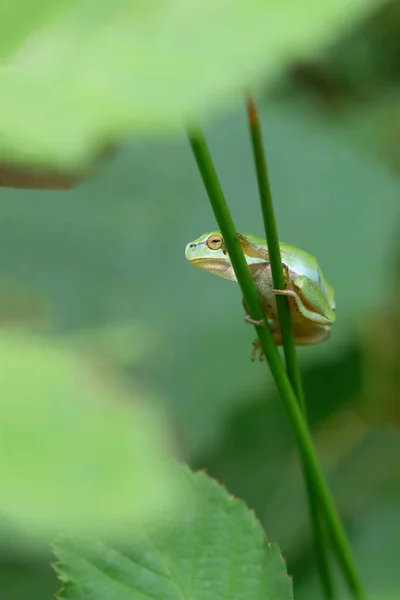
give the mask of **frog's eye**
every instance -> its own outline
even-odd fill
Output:
[[[212,250],[216,250],[220,249],[223,243],[223,238],[219,235],[212,235],[208,237],[207,242],[207,246]]]

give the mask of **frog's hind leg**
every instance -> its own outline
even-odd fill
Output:
[[[284,269],[285,275],[285,290],[274,289],[273,292],[276,295],[284,295],[292,299],[292,309],[296,313],[300,314],[306,319],[314,323],[321,325],[330,325],[335,319],[335,315],[334,311],[329,304],[324,294],[320,288],[315,282],[304,276],[299,276],[294,279],[293,284],[293,290],[290,285],[289,272]]]
[[[252,343],[253,348],[252,350],[251,359],[254,363],[257,357],[261,361],[265,360],[265,356],[261,346],[260,340],[257,337]],[[271,330],[275,344],[280,345],[282,344],[282,339],[279,331],[279,327],[277,322],[270,320],[269,319],[268,324]]]
[[[331,328],[328,326],[315,325],[317,326],[305,330],[299,327],[293,327],[293,338],[295,346],[302,346],[318,344],[330,338]],[[269,321],[269,326],[270,326],[274,341],[277,346],[281,346],[283,342],[281,331],[279,325],[276,321]],[[253,346],[251,360],[255,361],[258,355],[259,360],[262,361],[265,357],[258,338],[253,341]]]
[[[330,337],[331,330],[330,326],[315,325],[314,327],[308,328],[305,330],[300,327],[292,327],[294,344],[298,346],[312,345],[317,344],[326,340]],[[279,346],[283,344],[282,335],[280,329],[276,329],[273,333],[275,343]]]

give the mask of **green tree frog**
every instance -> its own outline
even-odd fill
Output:
[[[288,297],[294,340],[296,345],[307,345],[319,343],[329,338],[331,326],[335,320],[335,311],[334,290],[325,278],[315,257],[308,253],[293,246],[280,242],[280,247],[285,280],[285,290],[274,289],[267,245],[265,240],[255,236],[237,233],[237,238],[243,251],[261,300],[265,314],[270,326],[276,343],[280,345],[282,341],[277,314],[275,296],[279,293]],[[188,261],[195,266],[226,279],[237,281],[224,241],[219,230],[204,234],[186,246],[185,255]],[[265,321],[254,321],[249,314],[245,301],[242,301],[246,312],[245,322],[258,325],[266,325]],[[253,358],[260,349],[258,341],[254,342]]]

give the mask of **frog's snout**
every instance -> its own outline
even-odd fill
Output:
[[[192,259],[194,249],[196,248],[196,244],[192,242],[186,245],[185,252],[185,256],[189,261],[191,257]]]

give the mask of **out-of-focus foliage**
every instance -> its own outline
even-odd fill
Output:
[[[79,0],[60,0],[56,1],[52,0],[35,0],[31,2],[24,0],[5,0],[2,5],[2,17],[0,23],[1,38],[0,47],[0,55],[5,58],[10,56],[26,39],[30,35],[39,28],[45,26],[70,6],[79,2]]]
[[[159,419],[145,394],[133,389],[131,393],[121,387],[121,380],[116,388],[111,374],[88,359],[80,359],[62,346],[50,345],[41,339],[2,332],[0,344],[1,365],[0,380],[0,463],[1,478],[0,511],[8,527],[49,539],[61,532],[100,535],[105,532],[121,535],[126,525],[138,522],[154,521],[161,512],[169,511],[173,514],[180,500],[173,470],[165,464],[165,454],[168,450],[166,424]]]
[[[299,54],[306,55],[376,4],[376,0],[338,0],[321,3],[305,0],[300,4],[295,0],[268,1],[215,0],[168,0],[114,1],[77,0],[69,4],[46,0],[8,1],[2,7],[8,16],[0,30],[0,56],[7,59],[0,69],[0,161],[75,170],[85,168],[108,143],[129,132],[181,127],[184,120],[196,112],[204,112],[242,92],[243,87],[260,80],[276,76],[279,68]],[[19,27],[9,27],[11,19],[24,24]]]
[[[245,499],[263,521],[271,541],[282,543],[297,594],[320,597],[315,579],[303,484],[297,466],[293,437],[264,365],[249,362],[254,331],[244,323],[239,290],[234,284],[190,268],[183,255],[186,242],[215,224],[185,140],[170,142],[160,140],[127,146],[105,167],[100,177],[69,193],[3,191],[0,200],[0,250],[7,259],[2,265],[3,315],[11,314],[7,322],[54,332],[79,351],[87,351],[138,381],[165,398],[165,407],[175,420],[179,443],[184,456],[198,467],[205,467],[239,497]],[[392,242],[398,211],[398,185],[380,167],[367,159],[358,157],[319,128],[308,128],[293,111],[266,108],[262,113],[281,238],[315,253],[335,286],[339,314],[329,343],[299,350],[312,425],[321,427],[318,446],[355,544],[370,519],[378,519],[390,554],[397,525],[392,511],[379,512],[379,506],[400,495],[388,485],[396,478],[397,433],[375,432],[349,413],[334,417],[339,409],[359,410],[364,361],[360,333],[366,331],[374,311],[386,315],[384,299],[397,250]],[[237,223],[242,230],[262,234],[248,135],[241,109],[214,124],[209,133],[210,144]],[[38,591],[33,600],[42,600],[42,588],[56,590],[57,583],[42,562],[11,567],[6,547],[0,576],[11,600],[21,600],[33,577]],[[20,308],[13,318],[7,294],[12,281]],[[383,573],[384,564],[373,569],[368,561],[361,572]],[[357,545],[357,560],[363,565],[362,547]],[[41,318],[28,318],[30,305]],[[394,569],[391,586],[400,586]],[[17,573],[26,575],[26,589]],[[323,431],[332,432],[325,443]]]
[[[147,39],[152,3],[135,3],[133,10],[141,11],[134,36],[117,39],[118,69],[105,39],[114,39],[117,26],[129,31],[130,20],[112,20],[110,16],[129,9],[129,3],[103,3],[94,20],[90,2],[68,3],[69,19],[62,21],[66,3],[45,3],[33,14],[31,2],[7,2],[7,19],[0,19],[3,56],[18,57],[18,68],[1,67],[0,158],[47,164],[66,167],[97,156],[107,136],[117,136],[128,127],[154,128],[152,140],[136,139],[120,148],[108,163],[100,162],[96,177],[69,193],[0,190],[0,311],[2,330],[18,327],[20,336],[38,332],[54,345],[77,353],[82,370],[89,356],[94,376],[88,387],[96,396],[108,373],[112,373],[110,395],[114,398],[130,378],[136,395],[152,405],[152,396],[160,396],[174,425],[182,455],[195,467],[204,467],[255,510],[272,541],[280,543],[294,579],[296,599],[320,599],[302,481],[292,434],[265,365],[250,363],[252,329],[244,324],[238,286],[190,268],[183,255],[186,242],[216,226],[185,138],[155,134],[158,127],[174,123],[181,108],[223,111],[223,99],[232,105],[219,119],[209,124],[208,139],[238,230],[263,234],[244,109],[232,100],[245,80],[268,84],[285,62],[319,65],[320,55],[313,52],[329,39],[328,10],[350,9],[342,17],[349,34],[327,45],[322,79],[333,68],[335,86],[344,72],[338,108],[328,86],[329,124],[346,124],[342,138],[320,118],[320,111],[293,94],[292,103],[266,103],[261,111],[280,238],[315,254],[336,290],[337,318],[329,343],[299,350],[310,417],[319,453],[348,528],[362,577],[372,600],[392,600],[400,596],[400,574],[396,566],[400,528],[397,509],[400,498],[398,410],[398,270],[393,260],[398,254],[399,182],[365,153],[357,155],[349,143],[361,123],[362,140],[397,139],[396,82],[396,16],[376,19],[357,31],[354,19],[363,3],[312,3],[323,19],[316,38],[317,16],[297,2],[276,3],[275,24],[265,3],[236,3],[227,21],[224,3],[192,4],[206,11],[175,13],[186,20],[177,33],[172,8],[182,3],[155,2],[155,29]],[[47,557],[3,535],[0,542],[0,596],[10,600],[42,600],[58,588]],[[38,447],[49,451],[39,459],[45,465],[56,464],[57,432],[46,428]],[[35,424],[35,390],[32,384],[25,418]],[[31,383],[33,364],[18,370],[18,386]],[[147,476],[151,464],[146,452],[138,457],[139,471]],[[219,15],[221,27],[203,32],[207,17]],[[156,429],[148,428],[146,442],[157,448]],[[23,49],[17,45],[40,24],[41,35],[31,36]],[[136,55],[122,56],[132,43],[143,50]],[[12,447],[26,449],[28,440],[17,436]],[[168,64],[165,49],[169,43],[175,62]],[[47,505],[36,498],[36,508],[42,515]],[[65,486],[61,472],[54,471],[54,481]],[[120,499],[130,513],[129,497]],[[58,507],[51,505],[49,515],[55,515]],[[77,40],[72,53],[67,43]],[[59,408],[70,409],[61,399]]]
[[[399,302],[400,286],[400,245],[397,226],[396,236],[394,242],[394,256],[388,257],[387,282],[381,303],[371,315],[371,323],[369,327],[360,332],[364,355],[363,384],[360,402],[360,411],[362,415],[376,425],[388,425],[400,430],[400,306]]]
[[[179,474],[186,490],[187,503],[179,518],[170,520],[160,531],[143,530],[137,540],[126,539],[117,544],[97,541],[65,538],[56,543],[55,553],[61,561],[55,565],[63,587],[56,597],[74,600],[82,598],[101,600],[135,600],[147,596],[173,600],[180,600],[184,598],[212,598],[217,593],[228,600],[272,598],[276,600],[293,600],[292,583],[287,575],[286,568],[277,545],[268,543],[260,523],[241,501],[233,498],[220,486],[202,473],[194,474],[185,468]]]
[[[360,150],[371,152],[377,156],[397,174],[400,168],[400,70],[399,66],[400,44],[400,0],[392,0],[383,3],[372,13],[351,26],[322,52],[318,53],[309,61],[305,60],[295,61],[290,65],[284,85],[280,87],[277,96],[280,100],[291,99],[306,119],[318,118],[322,127],[326,126],[333,129],[332,135],[339,133],[344,139],[356,144]]]
[[[238,286],[191,268],[183,254],[187,241],[216,226],[186,141],[135,143],[121,151],[113,161],[104,167],[101,176],[68,193],[3,190],[0,199],[0,251],[7,259],[2,266],[0,290],[19,283],[36,289],[47,304],[53,329],[58,332],[74,330],[91,345],[96,334],[104,340],[112,328],[134,330],[137,370],[171,404],[184,432],[191,452],[217,440],[226,415],[256,394],[273,386],[264,367],[250,363],[252,329],[244,323]],[[388,276],[382,266],[386,261],[391,228],[398,209],[398,185],[376,165],[358,157],[316,129],[306,128],[293,112],[267,108],[262,113],[281,238],[317,255],[337,293],[338,317],[330,342],[298,351],[303,364],[320,363],[330,356],[342,354],[374,306],[378,306]],[[257,191],[243,109],[213,124],[208,139],[239,229],[261,235],[262,227],[257,201]],[[107,334],[97,327],[107,324]]]

